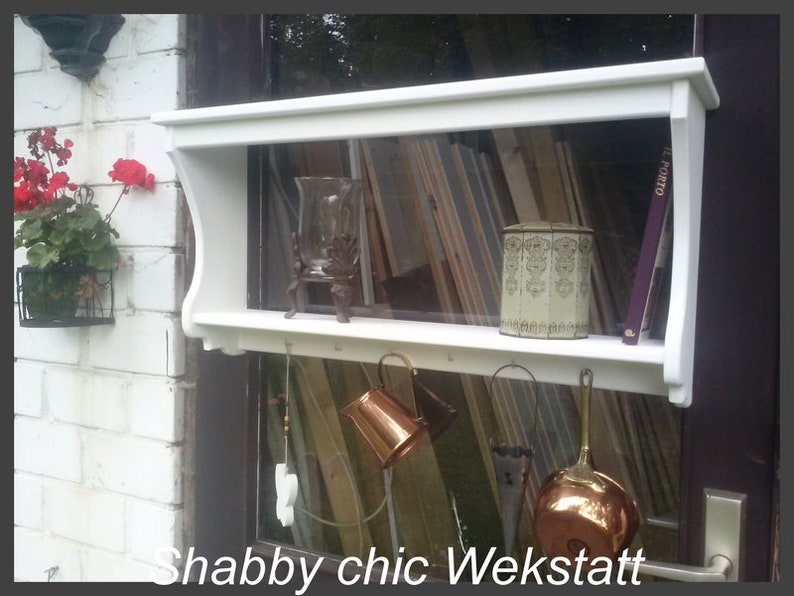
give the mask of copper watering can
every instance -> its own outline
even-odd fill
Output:
[[[580,373],[580,382],[582,393],[582,415],[581,446],[578,461],[568,468],[557,471],[549,475],[539,490],[534,509],[534,524],[536,536],[547,555],[551,557],[563,557],[574,563],[574,559],[583,549],[589,561],[602,555],[614,560],[629,546],[640,524],[639,509],[634,499],[615,481],[592,468],[589,441],[590,394],[594,374],[587,368]]]
[[[378,366],[379,385],[369,390],[363,395],[340,410],[340,414],[350,419],[376,454],[384,468],[390,467],[404,456],[427,433],[432,441],[447,428],[457,414],[457,410],[442,400],[426,387],[416,380],[417,371],[403,354],[391,352],[381,357]],[[413,412],[402,404],[393,394],[386,389],[383,379],[383,362],[390,355],[400,357],[407,364],[411,377],[415,411]]]

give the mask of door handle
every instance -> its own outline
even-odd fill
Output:
[[[704,489],[704,566],[701,567],[647,560],[640,562],[630,561],[625,568],[643,575],[684,582],[740,582],[743,577],[743,550],[746,495],[737,493],[712,489]]]
[[[639,563],[629,562],[625,568],[633,572],[636,567],[638,574],[677,581],[686,582],[725,582],[738,580],[729,580],[733,566],[732,561],[726,557],[718,554],[711,558],[709,566],[705,567],[691,566],[673,563],[668,563],[653,561],[646,561]]]

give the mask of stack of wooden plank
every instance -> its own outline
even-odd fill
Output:
[[[499,326],[503,228],[513,223],[538,220],[573,222],[593,228],[595,241],[590,333],[620,335],[632,274],[630,248],[636,246],[613,172],[593,165],[592,156],[553,127],[530,128],[363,140],[322,146],[332,157],[291,157],[301,175],[343,175],[355,165],[364,183],[366,236],[362,245],[368,267],[361,271],[373,289],[368,314],[411,319],[427,317],[447,322]],[[377,462],[358,436],[338,420],[337,410],[372,386],[372,371],[358,364],[327,361],[304,361],[305,373],[294,386],[300,405],[296,411],[304,440],[293,444],[302,469],[302,507],[332,519],[335,526],[299,516],[292,534],[297,545],[358,555],[371,544],[387,553],[398,543],[443,567],[446,546],[486,540],[500,544],[487,530],[475,535],[460,528],[474,526],[474,517],[497,516],[498,488],[491,455],[495,443],[535,448],[518,540],[522,548],[533,543],[531,511],[536,493],[548,473],[574,463],[579,446],[578,388],[445,374],[441,395],[458,403],[465,416],[450,429],[452,440],[423,445],[396,466],[389,492]],[[597,467],[622,483],[647,511],[674,510],[677,496],[676,418],[660,400],[594,390],[591,423],[591,443]],[[475,490],[466,491],[459,482],[470,473],[485,481]],[[383,512],[363,522],[390,495],[395,503],[389,517]],[[466,443],[467,467],[463,469],[455,450]],[[275,462],[280,458],[277,441],[268,443]]]

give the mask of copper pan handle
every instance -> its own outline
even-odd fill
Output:
[[[589,369],[585,368],[580,371],[580,385],[582,393],[582,411],[581,418],[582,422],[581,435],[581,452],[586,452],[589,456],[590,448],[590,443],[589,439],[590,429],[590,400],[593,381],[593,372]]]
[[[581,444],[578,459],[573,465],[566,469],[559,478],[560,482],[567,482],[587,486],[595,490],[602,492],[606,490],[606,485],[596,475],[591,464],[590,443],[590,410],[591,392],[593,381],[593,372],[586,368],[580,371],[580,385],[582,396],[581,419]]]

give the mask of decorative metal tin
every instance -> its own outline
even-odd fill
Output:
[[[592,229],[568,223],[531,222],[509,226],[504,229],[502,286],[500,328],[502,334],[521,337],[549,339],[574,339],[587,337],[589,327],[590,277],[593,243]]]

